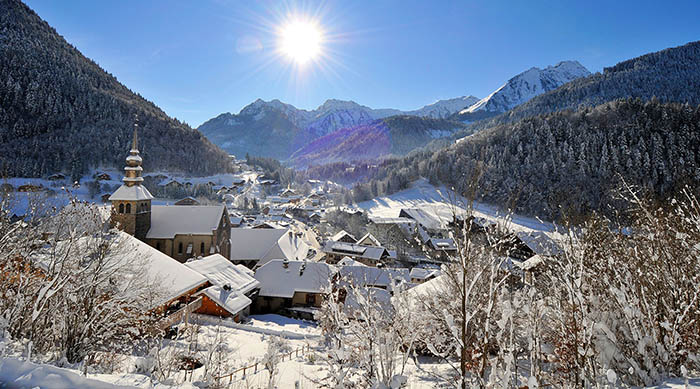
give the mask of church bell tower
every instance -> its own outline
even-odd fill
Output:
[[[140,184],[143,182],[142,171],[142,160],[138,148],[138,120],[134,125],[134,130],[131,150],[126,158],[125,175],[123,179],[124,183],[111,195],[109,199],[112,205],[111,224],[141,240],[144,240],[150,228],[151,220],[151,201],[153,197],[147,189]]]

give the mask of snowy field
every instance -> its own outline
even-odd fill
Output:
[[[453,214],[464,214],[467,202],[464,197],[458,196],[443,186],[437,187],[432,185],[425,179],[419,179],[412,184],[410,188],[400,191],[388,196],[380,197],[356,204],[358,207],[368,212],[369,217],[397,217],[402,208],[420,208],[438,217],[444,221],[452,220]],[[552,232],[557,230],[557,225],[532,218],[516,215],[509,215],[510,221],[510,228],[515,231],[519,230]],[[476,202],[474,206],[475,216],[485,218],[492,221],[503,222],[507,216],[496,207],[486,204]]]

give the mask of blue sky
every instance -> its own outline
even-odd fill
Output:
[[[313,109],[329,98],[351,100],[375,108],[414,109],[437,100],[471,94],[483,98],[514,75],[534,66],[542,67],[573,58],[594,72],[631,57],[700,39],[700,1],[477,1],[363,1],[297,2],[221,0],[86,1],[26,0],[27,4],[77,48],[134,91],[157,104],[170,115],[195,126],[223,112],[235,112],[256,99],[278,99],[301,108]],[[323,57],[300,68],[278,53],[278,30],[291,16],[315,20],[324,33]]]

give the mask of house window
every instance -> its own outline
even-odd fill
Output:
[[[183,252],[183,245],[181,241],[178,245],[178,254],[182,254]]]
[[[314,305],[315,303],[315,295],[310,293],[307,293],[306,296],[306,304],[310,305]]]
[[[158,242],[156,244],[156,249],[160,251],[161,249],[161,244],[162,243]]]
[[[119,205],[119,213],[122,214],[124,213],[124,205],[125,204],[121,203]]]
[[[205,243],[203,242],[201,242],[200,247],[200,255],[204,255],[205,251]]]
[[[131,213],[131,204],[126,204],[126,213],[129,214]]]

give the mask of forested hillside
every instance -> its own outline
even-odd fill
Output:
[[[435,141],[434,145],[443,144],[439,140],[467,127],[462,123],[444,119],[400,115],[381,119],[365,125],[360,125],[341,129],[317,139],[295,152],[290,159],[295,166],[300,167],[338,162],[348,162],[379,159],[391,156],[402,156],[417,148],[427,145],[430,141]]]
[[[610,102],[593,108],[585,107],[578,110],[539,115],[521,120],[511,125],[500,125],[471,136],[455,145],[435,153],[418,153],[387,166],[376,173],[375,182],[367,183],[357,193],[368,193],[373,187],[378,193],[399,189],[415,178],[424,176],[462,191],[475,172],[480,172],[480,200],[511,207],[518,212],[554,219],[564,215],[585,214],[591,210],[603,210],[615,200],[610,191],[620,186],[623,178],[627,184],[641,187],[657,197],[663,197],[688,182],[696,186],[700,176],[700,107],[673,103],[662,103],[656,100],[646,102],[634,99]]]
[[[200,133],[187,125],[169,117],[155,105],[129,90],[66,41],[34,12],[22,3],[14,0],[0,0],[0,168],[3,175],[18,176],[43,176],[60,170],[77,177],[91,167],[101,165],[121,167],[132,136],[134,118],[137,113],[140,124],[140,147],[146,170],[163,169],[203,174],[226,170],[229,165],[227,154],[211,143]]]

